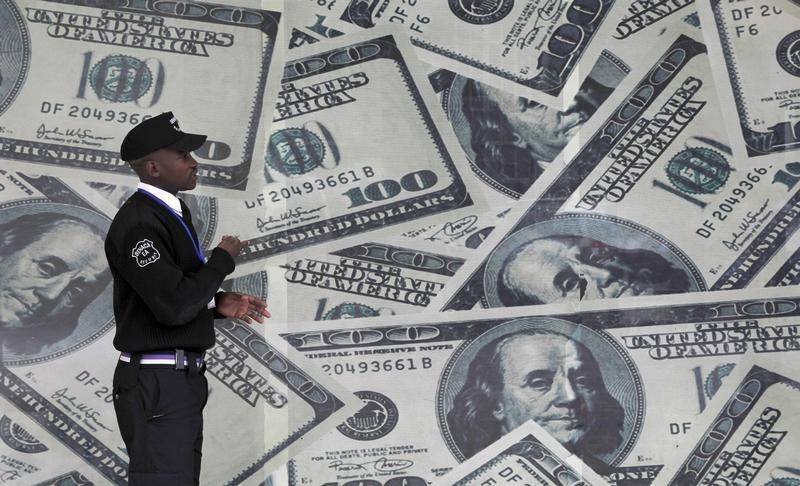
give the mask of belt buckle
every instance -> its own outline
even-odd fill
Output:
[[[175,366],[176,370],[183,370],[186,368],[185,361],[185,351],[182,349],[175,349]]]

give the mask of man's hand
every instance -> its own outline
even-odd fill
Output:
[[[237,318],[251,324],[255,321],[262,322],[264,317],[272,317],[267,310],[267,304],[262,300],[254,296],[235,292],[222,292],[216,296],[216,311],[226,317]]]
[[[241,242],[237,236],[224,235],[221,242],[216,247],[221,248],[228,252],[232,257],[236,257],[240,253],[241,249],[249,242],[246,240],[242,241]]]

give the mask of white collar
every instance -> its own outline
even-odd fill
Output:
[[[178,197],[164,190],[149,184],[141,182],[138,182],[137,188],[146,192],[160,200],[179,215],[183,217],[180,201]]]

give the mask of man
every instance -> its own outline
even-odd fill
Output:
[[[47,346],[59,343],[68,338],[77,327],[80,315],[108,284],[110,276],[102,255],[94,250],[102,245],[102,230],[74,216],[49,211],[20,216],[0,226],[0,275],[5,276],[0,282],[0,335],[3,339],[3,361],[18,357],[33,357]]]
[[[629,296],[690,292],[689,279],[684,271],[674,266],[659,254],[648,250],[632,250],[615,247],[594,239],[570,235],[534,239],[521,246],[506,259],[498,275],[498,295],[505,306],[531,305],[594,299],[618,298]]]
[[[607,391],[596,360],[586,347],[565,335],[544,330],[530,329],[502,336],[492,341],[481,349],[470,364],[467,377],[463,387],[454,400],[447,421],[457,446],[466,457],[470,457],[529,419],[534,420],[570,451],[586,458],[591,458],[614,451],[622,441],[623,408]]]
[[[462,93],[462,110],[471,130],[471,145],[476,155],[475,164],[502,185],[518,193],[524,193],[539,176],[550,162],[559,154],[584,123],[613,90],[591,79],[587,78],[571,106],[563,112],[476,81],[468,80],[464,85]]]
[[[253,296],[232,292],[217,292],[223,279],[234,270],[234,259],[245,243],[234,236],[225,236],[207,259],[202,253],[188,209],[177,196],[177,192],[193,189],[197,181],[197,163],[190,153],[204,143],[206,136],[184,133],[172,113],[168,112],[144,121],[132,129],[121,143],[121,159],[128,161],[140,180],[138,190],[124,203],[115,217],[106,239],[105,250],[114,281],[114,309],[117,325],[114,346],[122,352],[114,376],[114,404],[120,429],[129,457],[129,484],[150,486],[199,484],[202,438],[203,411],[208,395],[208,384],[204,375],[203,352],[214,344],[215,337],[213,321],[214,317],[235,317],[251,323],[269,316],[264,302]]]

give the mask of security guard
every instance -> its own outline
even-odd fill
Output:
[[[171,111],[142,122],[129,131],[121,145],[121,158],[129,163],[140,179],[138,189],[123,205],[114,218],[105,241],[105,252],[114,280],[115,346],[121,353],[114,375],[114,404],[120,431],[129,455],[129,484],[150,486],[199,484],[202,445],[203,409],[208,397],[208,384],[204,374],[203,352],[215,343],[213,318],[235,317],[250,323],[269,317],[265,302],[253,296],[232,292],[219,292],[220,284],[234,269],[234,258],[246,243],[233,236],[225,236],[207,259],[203,254],[187,207],[177,196],[177,192],[193,189],[197,181],[197,163],[190,153],[205,143],[206,135],[183,133]]]

